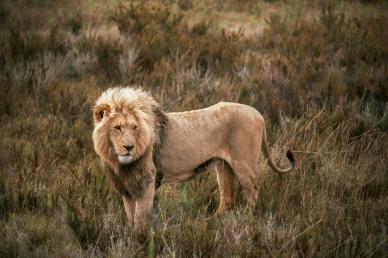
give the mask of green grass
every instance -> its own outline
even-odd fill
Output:
[[[59,1],[1,1],[0,6],[0,237],[0,257],[270,257],[356,257],[384,257],[387,252],[388,154],[388,27],[387,4],[383,1],[215,1],[177,1],[142,4],[114,1],[83,2]],[[104,89],[117,85],[139,85],[151,92],[166,111],[181,111],[204,107],[222,101],[246,103],[258,109],[265,117],[273,156],[281,164],[286,148],[291,147],[295,152],[298,167],[292,174],[279,178],[262,159],[259,182],[260,196],[254,211],[246,210],[246,201],[241,189],[237,193],[233,209],[218,219],[206,219],[218,207],[218,190],[214,172],[206,173],[189,182],[176,185],[163,185],[157,192],[154,205],[155,221],[144,235],[135,235],[128,226],[121,200],[104,175],[92,143],[92,108],[95,100]],[[238,24],[257,25],[259,30],[237,31],[224,25],[236,23],[235,17],[250,17]]]

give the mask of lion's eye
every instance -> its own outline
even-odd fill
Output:
[[[114,128],[117,130],[121,131],[121,126],[115,126]]]
[[[133,125],[132,128],[135,132],[136,131],[138,127],[136,126],[138,125]]]

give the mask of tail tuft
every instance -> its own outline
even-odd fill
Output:
[[[288,150],[286,154],[286,155],[292,166],[293,167],[295,167],[296,161],[293,154],[291,150]]]

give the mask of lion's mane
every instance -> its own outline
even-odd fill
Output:
[[[93,134],[94,147],[96,152],[100,157],[104,165],[107,169],[108,176],[120,193],[126,195],[130,198],[138,198],[142,196],[146,187],[154,181],[156,172],[154,161],[157,160],[157,154],[163,140],[164,129],[167,124],[167,117],[160,108],[157,102],[147,93],[140,89],[126,88],[112,88],[105,91],[96,102],[94,110],[94,116],[95,128]],[[123,111],[132,113],[138,122],[139,132],[135,143],[137,152],[134,161],[129,164],[120,164],[114,152],[111,140],[109,137],[109,119]]]

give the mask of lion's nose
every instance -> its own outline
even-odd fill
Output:
[[[126,144],[128,145],[123,145],[124,148],[129,152],[133,149],[134,145],[132,144]]]

